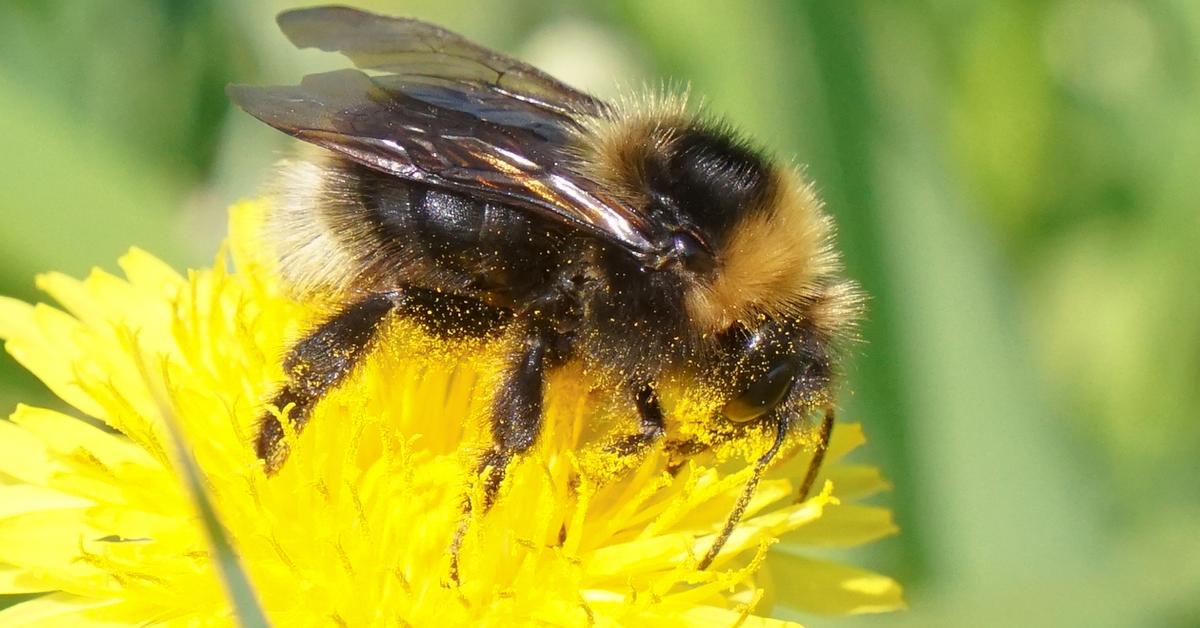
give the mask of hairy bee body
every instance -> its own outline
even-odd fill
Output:
[[[324,151],[285,164],[268,228],[291,286],[299,296],[311,291],[359,294],[391,292],[408,286],[469,298],[479,312],[464,318],[463,308],[423,308],[419,315],[431,330],[450,329],[481,336],[495,330],[484,325],[456,325],[467,317],[485,321],[507,321],[514,315],[554,319],[557,326],[568,325],[580,350],[575,356],[599,367],[613,367],[635,379],[651,380],[667,371],[711,371],[720,356],[720,330],[703,327],[689,311],[704,279],[681,263],[652,271],[618,247],[588,237],[560,223],[508,205],[397,178]],[[731,239],[746,200],[771,196],[768,165],[748,151],[722,170],[709,166],[707,182],[687,181],[674,203],[682,207],[698,207],[686,193],[726,199],[728,205],[705,216],[687,216],[717,243]],[[840,281],[825,286],[829,291],[788,305],[811,326],[810,342],[833,342],[844,332],[845,309],[854,308],[852,288]],[[729,150],[726,139],[707,137],[707,129],[696,131],[698,138],[723,145],[707,147],[710,154]],[[670,182],[643,192],[670,200]],[[764,256],[764,251],[738,251],[745,257]],[[690,158],[698,162],[712,157],[694,152]],[[787,240],[786,234],[774,233],[773,238]],[[756,247],[773,246],[766,240]]]
[[[527,450],[539,435],[545,374],[572,360],[608,375],[637,405],[639,431],[612,442],[618,453],[640,453],[661,440],[668,428],[655,391],[667,377],[708,385],[727,400],[715,421],[756,422],[775,427],[775,443],[761,458],[725,531],[704,563],[715,555],[787,434],[813,411],[824,411],[821,443],[800,493],[811,487],[829,433],[837,347],[861,309],[857,288],[840,275],[839,257],[832,245],[832,223],[798,172],[770,161],[726,125],[689,112],[681,98],[656,98],[610,106],[529,67],[425,22],[377,16],[342,7],[319,7],[280,14],[279,24],[295,44],[342,52],[361,68],[306,76],[299,86],[229,88],[232,99],[258,119],[322,149],[285,165],[267,230],[286,282],[298,296],[334,293],[345,306],[295,344],[284,363],[288,378],[271,403],[293,409],[289,419],[298,433],[325,393],[344,379],[370,350],[375,331],[388,316],[403,316],[442,336],[494,336],[512,343],[491,411],[493,444],[477,465],[487,476],[480,508],[488,508],[513,457]],[[288,447],[279,417],[266,412],[255,446],[270,472],[284,462]]]
[[[311,291],[340,293],[346,295],[387,292],[410,286],[443,291],[479,300],[479,304],[512,311],[538,294],[572,258],[577,258],[583,242],[572,242],[571,233],[509,206],[413,182],[405,182],[331,154],[313,154],[306,161],[285,163],[276,203],[267,226],[268,236],[275,239],[281,266],[298,296]],[[310,245],[316,237],[327,240],[314,247]]]

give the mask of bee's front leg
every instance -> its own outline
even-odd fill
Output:
[[[637,390],[635,400],[639,418],[639,429],[637,433],[619,436],[606,446],[606,450],[621,456],[637,456],[645,452],[648,447],[665,435],[665,425],[663,413],[657,394],[651,384],[642,384]]]

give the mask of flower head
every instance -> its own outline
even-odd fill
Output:
[[[0,427],[0,593],[44,593],[0,612],[0,623],[231,623],[237,620],[192,494],[181,480],[176,437],[200,471],[203,488],[266,616],[276,625],[510,624],[599,625],[773,623],[754,614],[766,611],[764,561],[776,571],[772,596],[800,608],[829,613],[889,610],[900,606],[899,587],[886,577],[810,558],[797,551],[805,545],[848,545],[866,542],[895,531],[886,509],[846,503],[886,487],[874,469],[837,463],[863,436],[854,424],[836,429],[817,494],[798,505],[791,498],[808,459],[802,451],[770,472],[712,568],[698,571],[697,563],[720,530],[748,474],[741,455],[763,444],[745,437],[683,461],[668,473],[664,452],[629,463],[586,444],[629,420],[628,411],[591,388],[577,372],[565,371],[550,381],[545,430],[533,452],[516,461],[492,510],[473,514],[460,554],[461,583],[448,582],[448,549],[462,518],[462,492],[477,484],[470,471],[487,434],[483,414],[499,354],[489,343],[439,343],[397,320],[365,365],[318,406],[303,436],[291,435],[291,455],[276,476],[266,476],[250,445],[257,417],[283,373],[279,358],[304,329],[329,312],[330,303],[298,303],[283,295],[272,265],[254,246],[259,206],[249,203],[234,208],[230,249],[234,272],[223,263],[182,276],[148,254],[135,249],[120,260],[124,278],[96,270],[83,282],[51,273],[38,283],[62,308],[0,299],[0,331],[9,352],[72,408],[75,415],[22,405]],[[679,432],[703,433],[705,402],[681,392],[674,403]],[[804,580],[789,600],[791,578]],[[767,551],[782,536],[781,551]]]

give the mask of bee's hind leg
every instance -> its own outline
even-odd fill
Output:
[[[312,330],[290,348],[284,360],[284,368],[288,379],[273,397],[271,403],[281,410],[290,405],[289,421],[291,430],[298,434],[308,421],[314,407],[327,392],[341,382],[355,369],[369,349],[383,320],[396,306],[401,295],[388,293],[371,295],[347,306]],[[264,412],[260,418],[254,445],[256,453],[268,474],[276,472],[287,458],[288,450],[284,426],[274,413]]]
[[[482,484],[477,492],[479,503],[474,503],[475,498],[468,496],[463,503],[464,516],[451,545],[450,579],[457,584],[459,578],[459,554],[474,508],[485,513],[494,503],[509,466],[515,457],[527,451],[534,445],[541,430],[543,411],[543,394],[546,370],[560,361],[561,334],[549,328],[538,326],[531,328],[510,361],[494,399],[491,414],[492,447],[480,457],[476,467],[476,475],[482,477]]]

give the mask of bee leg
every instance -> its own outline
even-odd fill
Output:
[[[516,455],[523,453],[533,446],[540,432],[542,421],[544,374],[553,357],[556,334],[551,331],[533,331],[528,337],[499,390],[493,403],[491,424],[493,439],[493,447],[481,457],[476,470],[481,473],[490,469],[483,485],[482,506],[485,511],[492,505],[509,464]]]
[[[395,307],[397,296],[380,294],[370,296],[346,307],[314,329],[291,348],[284,361],[284,369],[289,379],[270,402],[281,410],[291,404],[289,416],[292,430],[297,434],[304,428],[316,403],[332,388],[344,380],[364,356],[384,317]],[[268,474],[275,473],[287,458],[288,450],[284,427],[274,413],[266,412],[261,417],[255,442],[255,451]]]
[[[608,451],[621,456],[630,456],[639,454],[665,434],[665,423],[660,403],[654,388],[649,384],[643,384],[634,397],[640,420],[638,433],[620,436],[605,447]]]
[[[485,513],[493,505],[508,468],[514,457],[529,450],[535,443],[540,432],[542,421],[544,374],[547,368],[556,362],[560,335],[548,328],[535,328],[528,333],[520,351],[511,363],[497,392],[491,412],[493,446],[481,456],[476,467],[476,474],[484,474],[479,503],[474,505],[470,497],[464,500],[464,517],[451,544],[450,578],[455,584],[459,581],[458,556],[469,522],[469,517],[474,507]]]
[[[710,445],[701,442],[693,438],[685,440],[668,441],[665,446],[667,453],[667,462],[666,471],[674,476],[684,465],[689,459],[712,448]]]

